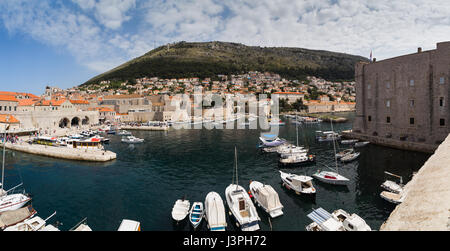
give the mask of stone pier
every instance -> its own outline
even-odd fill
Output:
[[[11,143],[6,143],[6,148],[8,149],[34,154],[50,157],[65,159],[84,161],[103,162],[109,161],[117,158],[116,153],[109,151],[100,150],[92,149],[88,150],[84,149],[77,149],[65,147],[45,146],[46,145],[30,144],[22,142],[13,144]],[[0,145],[3,147],[3,144]]]
[[[405,200],[395,208],[386,222],[381,226],[380,230],[389,231],[450,231],[450,134],[441,145],[437,149],[408,184],[406,184],[404,189],[407,193]]]

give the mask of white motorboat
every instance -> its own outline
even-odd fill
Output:
[[[301,153],[297,154],[294,154],[285,156],[283,154],[279,160],[280,163],[284,165],[294,165],[307,164],[315,162],[315,156],[311,154]]]
[[[355,153],[351,153],[346,155],[340,159],[342,162],[347,163],[345,162],[350,162],[354,160],[359,157],[360,153],[358,152],[353,152]]]
[[[141,231],[140,222],[132,220],[124,219],[123,219],[117,231],[129,231],[127,232],[134,231]]]
[[[335,185],[346,185],[349,183],[349,179],[343,176],[338,173],[338,166],[336,152],[335,139],[333,139],[333,146],[335,158],[335,162],[336,170],[333,171],[335,172],[329,171],[321,171],[319,170],[314,174],[312,176],[322,182]],[[333,125],[331,119],[331,127],[333,131]]]
[[[290,155],[302,153],[307,153],[308,151],[309,150],[301,146],[289,145],[282,145],[277,149],[277,153],[280,155]]]
[[[347,149],[340,152],[336,154],[336,158],[340,159],[341,158],[349,154],[354,153],[354,149],[352,148],[348,149]]]
[[[194,202],[191,209],[189,213],[189,220],[194,229],[196,229],[200,224],[202,220],[204,215],[204,211],[203,204],[202,202]]]
[[[184,220],[189,213],[190,205],[190,201],[183,198],[176,201],[175,205],[173,206],[172,213],[172,218],[177,222]]]
[[[50,225],[46,228],[46,222],[57,213],[55,211],[54,213],[44,220],[38,216],[25,220],[22,222],[12,226],[5,228],[4,231],[54,231],[55,229],[56,228]],[[60,230],[55,230],[58,231]]]
[[[349,140],[341,140],[340,144],[341,143],[342,144],[353,144],[358,142],[360,140],[355,139],[351,139]]]
[[[369,144],[371,142],[368,141],[364,141],[366,142],[359,142],[355,143],[354,147],[363,147]]]
[[[133,136],[127,136],[121,139],[122,142],[131,144],[142,143],[144,142],[144,139],[137,138]]]
[[[399,194],[403,192],[403,180],[401,176],[390,173],[385,171],[385,174],[399,178],[399,183],[394,182],[396,181],[387,180],[382,184],[381,185],[382,188],[390,192],[394,193]]]
[[[133,134],[131,132],[124,130],[120,131],[117,133],[117,135],[122,136],[130,136]]]
[[[401,204],[404,200],[406,196],[405,196],[404,192],[400,193],[395,193],[386,191],[382,191],[380,194],[380,197],[387,201],[391,203],[397,204]]]
[[[286,140],[278,138],[277,136],[273,135],[263,135],[267,138],[261,137],[258,138],[262,141],[260,142],[262,142],[259,147],[274,147],[279,146],[287,142],[286,141]]]
[[[87,222],[87,218],[84,218],[83,220],[78,223],[73,227],[68,231],[92,231],[92,229],[88,226]]]
[[[227,226],[225,213],[225,209],[223,201],[219,194],[215,192],[211,192],[209,193],[208,193],[205,199],[205,218],[207,222],[208,226],[208,228],[212,231],[225,231]]]
[[[269,215],[273,218],[283,215],[283,206],[280,201],[278,194],[273,188],[273,187],[269,185],[265,185],[257,181],[252,181],[249,186],[251,194],[255,201],[257,205],[264,209]]]
[[[257,211],[247,192],[246,192],[244,188],[238,185],[237,157],[237,151],[235,147],[235,167],[235,177],[233,174],[233,182],[225,190],[225,195],[226,199],[231,215],[233,215],[236,221],[236,225],[243,231],[255,231],[260,229],[259,224],[260,219],[257,213]]]
[[[337,133],[333,131],[326,131],[324,132],[320,131],[316,131],[316,138],[319,142],[334,141],[340,139],[341,136]]]
[[[12,193],[15,189],[23,185],[22,184],[22,183],[8,190],[5,190],[4,186],[4,182],[5,158],[5,151],[6,145],[4,142],[3,147],[3,153],[2,170],[0,186],[0,212],[3,212],[11,210],[15,210],[21,208],[27,203],[31,200],[31,197],[25,194],[25,190],[21,193]],[[4,139],[6,139],[6,131],[9,130],[9,126],[5,127],[5,132]]]
[[[336,210],[331,214],[326,211],[322,208],[313,210],[307,217],[314,221],[306,227],[306,231],[371,231],[370,227],[361,217],[356,214],[350,214],[345,211],[341,209]]]
[[[308,176],[292,174],[290,173],[285,173],[281,171],[279,171],[283,185],[284,186],[289,189],[291,189],[297,194],[303,194],[312,195],[316,193],[316,189],[314,187],[312,182],[313,178]]]

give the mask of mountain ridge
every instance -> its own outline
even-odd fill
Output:
[[[249,46],[239,43],[215,41],[211,42],[187,42],[184,41],[161,46],[150,51],[139,57],[135,58],[108,71],[91,78],[80,86],[85,86],[105,80],[129,80],[144,77],[177,78],[190,77],[213,78],[220,74],[237,74],[251,71],[272,72],[277,73],[286,78],[295,79],[303,79],[309,75],[323,78],[329,80],[354,80],[354,65],[360,61],[370,61],[366,58],[350,54],[320,50],[314,50],[292,47],[269,47]]]

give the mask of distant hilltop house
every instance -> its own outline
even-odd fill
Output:
[[[360,63],[356,65],[356,116],[353,126],[353,133],[369,139],[374,142],[404,149],[433,151],[449,134],[450,115],[449,110],[450,76],[449,70],[450,60],[450,42],[442,42],[437,44],[437,49],[424,51],[419,47],[416,53],[378,61],[374,60],[370,63]]]

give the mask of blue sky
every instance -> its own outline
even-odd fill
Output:
[[[450,5],[447,0],[398,0],[394,1],[346,0],[262,0],[255,1],[235,0],[220,1],[216,0],[40,0],[0,0],[0,89],[7,91],[27,91],[41,95],[46,85],[68,88],[82,83],[90,78],[147,52],[156,46],[177,41],[227,41],[260,46],[285,46],[336,51],[369,57],[371,49],[378,60],[414,52],[419,46],[425,50],[434,49],[437,42],[450,40]]]

